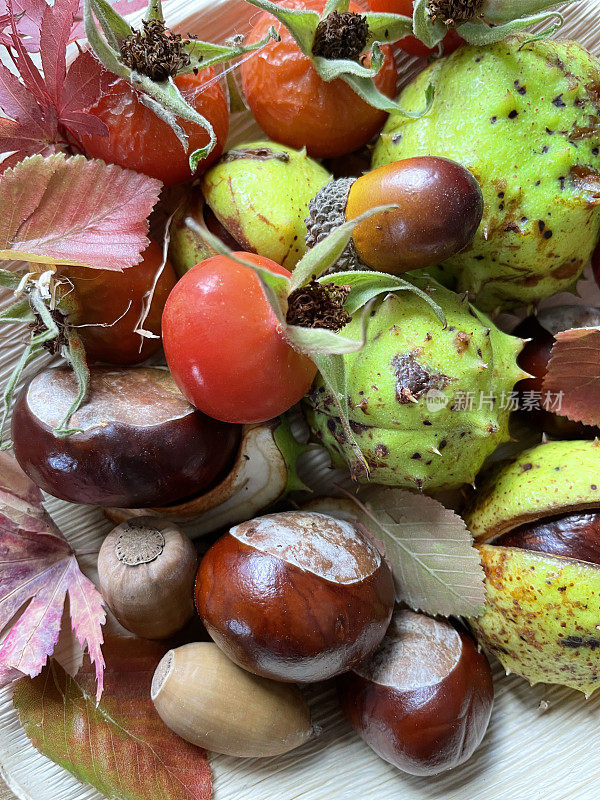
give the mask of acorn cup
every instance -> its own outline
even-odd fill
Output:
[[[106,517],[116,524],[139,516],[155,516],[193,523],[193,527],[188,532],[194,537],[205,535],[230,525],[245,521],[273,504],[289,491],[306,489],[296,472],[296,462],[299,456],[307,448],[294,438],[287,418],[281,417],[265,423],[242,426],[241,439],[237,453],[229,471],[218,483],[207,490],[183,502],[162,507],[128,508],[105,507],[103,511]]]
[[[588,698],[600,683],[600,441],[550,441],[524,451],[514,462],[501,466],[490,474],[464,518],[476,540],[486,577],[487,600],[482,615],[470,622],[480,642],[497,656],[507,671],[516,673],[534,684],[540,682],[560,684],[582,691]]]

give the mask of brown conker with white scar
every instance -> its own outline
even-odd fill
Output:
[[[340,674],[366,658],[377,646],[385,634],[394,606],[394,587],[391,572],[375,546],[352,524],[320,513],[293,511],[263,516],[234,527],[210,548],[201,562],[196,579],[196,607],[211,637],[232,661],[253,673],[285,682],[315,682]]]
[[[458,766],[468,760],[482,741],[489,723],[493,702],[493,684],[490,666],[485,656],[466,633],[460,632],[447,621],[403,609],[395,612],[386,636],[372,657],[338,678],[338,694],[343,712],[354,729],[379,756],[403,771],[416,775],[433,775]]]
[[[24,387],[15,404],[12,428],[15,455],[22,469],[40,488],[54,496],[71,502],[126,507],[137,507],[166,505],[200,493],[220,477],[234,455],[240,438],[240,427],[211,419],[192,407],[183,397],[166,369],[140,367],[124,369],[95,368],[90,371],[89,391],[83,405],[71,417],[68,427],[79,431],[67,436],[55,433],[77,395],[77,381],[69,368],[48,369],[38,374]]]

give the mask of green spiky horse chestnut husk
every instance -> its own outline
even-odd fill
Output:
[[[207,251],[205,242],[184,224],[189,215],[198,222],[203,218],[202,198],[222,225],[238,244],[238,248],[270,258],[290,270],[294,268],[306,251],[305,236],[309,200],[332,178],[328,171],[302,151],[269,141],[254,141],[237,147],[225,153],[217,163],[204,174],[200,188],[192,189],[189,199],[177,213],[171,227],[170,259],[178,273],[182,274],[211,253]]]
[[[430,278],[414,278],[410,282],[426,291],[441,308],[446,318],[445,327],[428,303],[410,292],[395,292],[375,301],[368,318],[365,343],[362,349],[344,356],[350,425],[370,471],[366,477],[347,442],[329,392],[319,377],[306,401],[308,420],[315,435],[327,448],[337,466],[348,466],[358,480],[427,491],[455,488],[473,481],[485,458],[502,442],[508,439],[509,398],[514,385],[524,374],[515,362],[523,341],[502,332],[462,297],[443,287]],[[343,335],[360,337],[361,320],[356,318],[343,329]]]
[[[459,291],[469,290],[483,310],[507,309],[535,302],[550,295],[573,288],[593,250],[600,230],[600,174],[598,170],[598,151],[600,147],[600,62],[574,41],[528,41],[523,34],[503,42],[483,47],[466,46],[427,67],[401,95],[400,101],[409,108],[421,108],[430,82],[435,88],[435,98],[430,113],[417,120],[392,113],[374,150],[373,167],[420,154],[451,157],[470,169],[482,186],[485,203],[484,218],[469,249],[445,261],[436,277]]]

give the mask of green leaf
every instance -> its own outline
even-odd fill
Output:
[[[211,773],[204,750],[187,742],[175,734],[162,722],[152,703],[150,692],[153,673],[167,648],[164,644],[141,639],[107,636],[103,651],[106,657],[105,690],[98,706],[95,701],[94,677],[87,662],[73,679],[54,660],[34,679],[24,678],[16,684],[13,700],[26,733],[36,749],[84,782],[91,784],[104,796],[122,800],[208,800],[211,796]],[[80,788],[80,795],[90,796],[90,792]],[[60,792],[54,796],[59,800],[64,796]]]
[[[375,108],[391,113],[398,113],[412,119],[419,119],[428,113],[433,102],[434,96],[434,89],[432,84],[428,85],[425,92],[425,108],[421,111],[409,111],[396,101],[389,98],[379,91],[372,80],[363,77],[346,74],[340,77],[366,102]]]
[[[149,0],[148,7],[144,18],[146,21],[157,20],[164,22],[164,15],[162,9],[162,0]]]
[[[335,354],[314,354],[313,360],[317,366],[325,384],[331,394],[332,401],[337,410],[345,437],[345,442],[341,445],[345,453],[346,460],[350,467],[353,477],[359,477],[368,478],[369,468],[365,458],[350,426],[348,411],[348,396],[346,366],[343,355]]]
[[[13,291],[17,289],[20,284],[21,280],[21,276],[13,273],[7,270],[0,269],[0,286],[11,289]]]
[[[341,13],[348,11],[349,5],[349,0],[327,0],[322,15],[323,20],[330,14],[334,11]]]
[[[558,12],[545,13],[513,20],[504,24],[492,27],[482,23],[464,22],[458,29],[462,38],[472,45],[483,46],[502,41],[512,34],[537,24],[545,23],[554,20],[553,24],[545,30],[531,36],[523,45],[528,42],[548,38],[561,28],[564,23],[564,17]]]
[[[315,32],[320,20],[319,16],[316,12],[299,9],[291,9],[283,7],[269,0],[247,0],[253,5],[270,13],[285,25],[296,42],[302,53],[310,57],[314,40]]]
[[[364,338],[360,340],[349,339],[331,330],[320,328],[311,328],[286,325],[286,336],[297,350],[311,357],[317,354],[341,354],[355,352],[361,349],[364,344]]]
[[[279,41],[280,37],[275,28],[271,27],[267,35],[257,42],[250,45],[244,45],[241,40],[231,44],[219,45],[195,39],[184,42],[182,48],[190,58],[190,64],[180,69],[177,74],[187,74],[192,72],[196,69],[204,69],[216,64],[234,59],[247,53],[255,51],[263,47],[271,40]]]
[[[413,19],[413,32],[415,36],[429,48],[433,48],[442,41],[447,32],[446,26],[439,20],[434,23],[431,20],[428,8],[430,0],[419,0],[414,4]]]
[[[365,15],[369,28],[369,33],[368,42],[393,43],[400,40],[413,33],[412,18],[404,15],[383,13],[368,13]]]
[[[381,487],[366,492],[366,504],[360,504],[360,521],[374,537],[380,540],[385,549],[385,554],[392,567],[396,579],[398,599],[407,603],[410,607],[433,615],[454,616],[478,616],[485,601],[484,575],[478,551],[473,547],[473,539],[464,522],[456,513],[446,508],[433,498],[398,489]]]
[[[307,252],[297,264],[292,274],[291,285],[291,291],[295,290],[311,279],[314,274],[317,278],[336,263],[351,238],[352,232],[358,224],[381,212],[398,207],[392,204],[372,208],[357,217],[342,224]]]
[[[346,59],[329,59],[315,55],[312,60],[316,71],[324,81],[330,82],[347,74],[354,75],[371,79],[376,76],[381,66],[382,60],[381,57],[374,67],[365,67],[359,62]]]
[[[344,304],[346,311],[352,316],[361,308],[379,295],[391,292],[404,291],[412,292],[428,303],[444,327],[446,326],[446,319],[442,308],[432,298],[428,293],[401,277],[373,271],[350,271],[323,276],[318,281],[322,283],[334,283],[340,285],[350,286],[351,290]]]
[[[270,306],[280,322],[285,326],[286,324],[287,301],[290,291],[291,280],[286,276],[272,272],[253,263],[248,260],[241,258],[228,247],[217,237],[205,227],[200,225],[191,217],[187,217],[184,222],[190,229],[206,242],[211,249],[220,254],[227,256],[237,263],[249,268],[257,275]]]
[[[17,323],[31,323],[35,322],[35,316],[31,309],[28,299],[24,297],[1,311],[0,314],[0,324]]]
[[[107,40],[111,47],[117,50],[125,39],[133,34],[133,29],[125,19],[113,9],[110,3],[105,0],[84,0],[84,14],[86,9],[91,10],[98,21]]]
[[[75,328],[69,327],[65,329],[68,345],[61,348],[61,354],[70,365],[77,379],[78,394],[59,425],[53,432],[59,437],[66,437],[82,431],[79,429],[67,427],[71,416],[78,410],[85,399],[88,391],[90,375],[83,343]]]

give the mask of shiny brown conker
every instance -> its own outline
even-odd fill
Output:
[[[312,682],[327,679],[344,671],[366,658],[377,646],[385,634],[394,606],[394,587],[391,572],[377,550],[354,525],[319,513],[294,511],[264,516],[234,527],[211,547],[201,561],[196,580],[196,605],[201,618],[214,641],[235,663],[253,673],[285,682]]]
[[[572,421],[556,412],[551,395],[547,402],[544,382],[556,333],[573,328],[594,326],[600,324],[600,309],[588,306],[574,304],[541,309],[537,315],[531,315],[518,324],[513,334],[527,340],[518,358],[518,364],[532,376],[517,383],[515,389],[519,392],[521,408],[527,408],[526,401],[528,396],[534,399],[539,408],[532,407],[522,412],[539,428],[554,438],[561,439],[576,439],[591,438],[600,435],[600,429]]]
[[[91,370],[89,388],[85,402],[69,421],[70,428],[81,431],[67,436],[55,434],[77,394],[77,381],[69,368],[48,369],[36,375],[21,392],[15,404],[12,428],[15,455],[21,467],[38,486],[51,495],[70,502],[128,507],[165,505],[201,492],[218,479],[234,455],[240,438],[241,427],[212,420],[195,409],[183,398],[167,370],[159,368],[141,367],[125,369],[95,368]]]
[[[493,704],[493,685],[490,667],[485,655],[479,651],[470,636],[454,628],[448,621],[436,619],[407,610],[399,610],[394,613],[388,633],[371,658],[337,679],[340,703],[347,720],[363,739],[378,755],[401,770],[416,775],[432,775],[455,767],[466,761],[480,744],[487,729]]]
[[[493,540],[492,544],[507,547],[515,547],[588,562],[600,565],[600,510],[593,511],[572,512],[549,517],[522,525]]]
[[[378,205],[397,204],[397,208],[382,212],[359,224],[353,232],[353,241],[357,252],[364,263],[376,270],[396,274],[410,270],[424,268],[443,261],[466,248],[473,238],[482,218],[484,204],[481,189],[476,179],[466,168],[450,159],[432,156],[421,156],[390,163],[367,173],[355,181],[350,190],[346,206],[346,217],[350,220]]]

